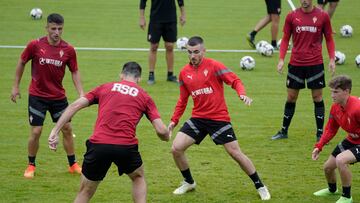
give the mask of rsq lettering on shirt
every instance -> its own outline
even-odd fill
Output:
[[[112,88],[111,91],[115,91],[125,95],[129,95],[135,97],[138,95],[139,91],[137,88],[128,86],[128,85],[118,83],[114,83]]]

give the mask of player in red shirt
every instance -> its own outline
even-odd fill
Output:
[[[58,134],[63,125],[71,119],[73,115],[81,109],[89,106],[93,104],[99,104],[98,117],[95,125],[93,134],[86,143],[87,151],[84,156],[82,172],[82,177],[80,185],[80,190],[74,202],[88,202],[96,191],[97,187],[104,177],[113,162],[117,165],[119,175],[126,173],[132,181],[133,185],[133,198],[134,202],[146,202],[146,184],[144,176],[144,171],[141,157],[138,151],[138,141],[135,134],[137,125],[144,114],[152,124],[161,140],[168,141],[170,137],[168,130],[161,119],[154,102],[148,94],[137,84],[140,80],[141,74],[141,67],[135,62],[129,62],[123,65],[123,69],[120,75],[121,82],[111,82],[99,86],[77,100],[68,107],[59,120],[49,136],[49,145],[50,149],[55,150],[59,139]]]
[[[347,137],[341,142],[335,148],[324,165],[325,176],[329,187],[315,192],[314,195],[319,196],[324,196],[338,194],[336,183],[336,175],[335,170],[338,169],[341,179],[343,192],[341,197],[336,203],[345,203],[352,202],[351,192],[351,173],[348,166],[349,164],[353,164],[360,161],[360,98],[350,95],[352,86],[352,82],[350,77],[344,75],[340,75],[332,79],[329,84],[332,99],[334,103],[331,108],[329,118],[324,133],[319,141],[315,146],[315,148],[312,153],[313,160],[317,160],[322,149],[336,134],[340,126],[347,133]]]
[[[180,96],[177,103],[168,130],[172,130],[178,123],[187,106],[189,96],[193,98],[194,105],[191,118],[185,122],[173,141],[172,150],[173,157],[177,166],[181,172],[184,178],[183,184],[172,193],[177,194],[183,194],[195,188],[196,184],[191,175],[189,165],[184,152],[193,144],[200,144],[203,139],[209,134],[216,145],[223,145],[228,154],[239,164],[242,169],[252,180],[262,200],[267,200],[271,198],[268,189],[261,181],[251,160],[241,151],[231,124],[227,107],[225,102],[224,95],[223,83],[225,83],[233,88],[238,94],[240,99],[247,105],[251,105],[252,99],[246,96],[244,87],[240,79],[230,70],[221,63],[215,60],[204,57],[205,52],[205,48],[201,37],[196,36],[189,39],[187,46],[188,56],[191,62],[184,66],[179,75],[180,91]]]
[[[287,99],[284,110],[283,123],[281,130],[270,139],[274,140],[288,138],[288,129],[295,111],[296,102],[299,94],[300,89],[305,88],[305,81],[308,89],[310,88],[314,104],[314,111],[316,123],[316,139],[319,140],[323,130],[325,109],[322,94],[322,90],[325,86],[324,67],[322,53],[322,46],[323,36],[325,36],[327,48],[330,60],[329,63],[329,69],[334,75],[335,69],[335,47],[332,35],[332,28],[328,14],[320,9],[312,5],[312,0],[300,0],[301,7],[289,13],[286,18],[283,30],[282,42],[280,48],[279,61],[277,67],[278,72],[282,74],[284,63],[284,59],[288,48],[290,36],[293,41],[293,47],[291,53],[290,61],[288,65],[288,71],[286,84],[287,86]]]
[[[31,127],[31,131],[28,143],[28,155],[29,163],[27,169],[25,170],[24,177],[33,179],[35,171],[35,162],[36,156],[39,146],[39,140],[41,135],[43,123],[45,119],[46,112],[49,111],[52,118],[53,122],[57,121],[68,104],[64,89],[62,83],[64,77],[66,65],[68,66],[71,73],[74,85],[79,95],[84,95],[77,64],[76,53],[73,47],[69,44],[61,39],[64,23],[63,17],[59,14],[54,13],[47,16],[47,24],[46,28],[48,35],[39,39],[31,41],[24,50],[19,60],[16,68],[16,72],[11,94],[11,100],[16,103],[16,98],[20,96],[19,87],[26,63],[31,59],[31,74],[32,78],[29,88],[29,102],[28,106],[29,120]],[[63,143],[68,159],[69,165],[69,173],[81,173],[81,167],[76,163],[72,128],[69,121],[62,129],[64,138]]]

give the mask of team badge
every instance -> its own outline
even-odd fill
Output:
[[[317,19],[316,15],[315,17],[313,17],[312,21],[313,19],[313,23],[316,23]]]
[[[63,49],[62,51],[61,49],[59,53],[59,54],[61,58],[64,54]]]
[[[208,72],[208,70],[206,68],[203,73],[204,73],[205,77],[207,76]]]

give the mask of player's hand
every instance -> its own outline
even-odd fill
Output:
[[[354,139],[359,139],[360,136],[358,134],[354,133],[349,133],[349,137],[350,136]]]
[[[320,152],[321,151],[317,148],[314,148],[313,152],[312,153],[312,159],[314,160],[318,160]]]
[[[335,74],[336,65],[335,64],[335,59],[330,59],[329,62],[329,71],[331,72],[331,76],[334,76]]]
[[[49,148],[54,151],[56,151],[58,143],[59,143],[59,137],[58,133],[56,133],[52,130],[49,136],[48,141]]]
[[[146,26],[146,21],[144,17],[140,17],[139,21],[139,25],[142,30],[145,30]]]
[[[19,100],[21,98],[20,91],[19,93],[19,88],[17,87],[13,87],[12,90],[10,97],[11,101],[14,101],[12,102],[16,103],[16,97],[19,97]]]
[[[278,66],[277,64],[277,69],[278,73],[282,74],[283,72],[284,60],[283,59],[279,59]]]
[[[240,95],[240,98],[245,104],[246,105],[250,106],[253,100],[251,98],[244,95]]]
[[[170,140],[172,136],[172,132],[176,125],[175,124],[173,121],[171,121],[168,126],[169,134]]]
[[[179,19],[180,23],[181,27],[182,26],[186,23],[186,19],[185,15],[180,15]]]

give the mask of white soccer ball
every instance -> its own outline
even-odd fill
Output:
[[[266,44],[263,48],[259,48],[261,49],[260,52],[263,56],[272,56],[274,52],[274,47],[270,44]]]
[[[360,68],[360,54],[358,55],[357,55],[355,59],[355,63],[358,68]]]
[[[240,62],[240,66],[242,70],[253,70],[255,66],[255,62],[254,58],[253,58],[250,56],[245,56],[241,58]]]
[[[345,54],[339,51],[335,51],[335,63],[339,65],[345,64],[344,63],[346,58]]]
[[[349,25],[345,25],[341,27],[340,32],[342,37],[351,37],[353,33],[353,28]]]
[[[282,40],[283,39],[279,39],[277,43],[277,48],[280,49],[281,44]],[[292,44],[290,40],[289,42],[288,49],[286,50],[291,50],[292,48]]]
[[[262,49],[266,44],[270,44],[266,41],[263,40],[259,41],[256,45],[256,49],[260,54]]]
[[[30,13],[31,18],[35,20],[38,20],[42,18],[42,14],[43,14],[42,10],[39,8],[33,8]]]
[[[180,37],[182,38],[178,38],[176,42],[176,44],[177,48],[181,50],[185,50],[186,49],[187,41],[188,43],[188,38],[186,37]]]

